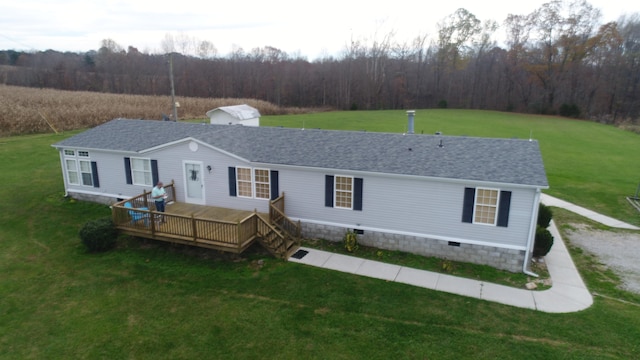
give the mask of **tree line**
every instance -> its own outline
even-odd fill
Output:
[[[103,40],[99,50],[83,53],[64,53],[52,50],[38,52],[0,51],[0,82],[9,85],[145,95],[168,95],[170,90],[169,60],[172,64],[176,96],[219,98],[255,98],[288,107],[327,107],[345,110],[370,109],[398,109],[447,107],[551,114],[592,119],[607,123],[637,122],[640,109],[640,16],[636,14],[625,15],[616,21],[600,24],[601,12],[584,0],[570,1],[553,0],[526,15],[509,15],[500,26],[496,21],[481,21],[465,9],[460,9],[438,22],[436,34],[420,34],[411,41],[398,42],[393,31],[370,39],[352,39],[340,53],[311,61],[298,54],[292,55],[276,48],[267,46],[246,51],[238,46],[229,55],[219,56],[212,42],[180,42],[168,35],[163,42],[164,54],[143,53],[131,45],[126,49],[109,39]],[[500,28],[506,35],[500,43],[496,40]]]

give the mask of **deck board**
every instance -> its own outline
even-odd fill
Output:
[[[238,222],[253,214],[253,211],[239,210],[219,207],[185,203],[178,202],[174,202],[166,205],[165,212],[168,214],[172,214],[191,217],[192,215],[196,218],[226,221],[237,223]]]

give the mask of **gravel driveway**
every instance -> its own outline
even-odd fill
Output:
[[[598,257],[601,262],[613,270],[622,280],[622,288],[628,291],[640,294],[640,233],[636,232],[613,232],[593,229],[583,224],[571,224],[574,230],[567,232],[567,240],[571,243]]]

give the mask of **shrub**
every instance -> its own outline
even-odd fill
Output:
[[[552,219],[553,213],[552,215],[552,210],[547,206],[543,204],[540,204],[538,213],[537,224],[541,227],[546,229],[549,225]]]
[[[533,257],[541,257],[547,255],[553,245],[554,239],[552,235],[547,228],[538,225],[536,229],[535,241],[534,242]]]
[[[111,217],[106,217],[89,221],[83,225],[79,233],[81,240],[89,252],[101,252],[109,250],[115,247],[117,235],[117,231],[113,224]]]
[[[444,109],[448,108],[448,104],[446,100],[440,100],[437,105],[438,107],[439,108]]]
[[[357,234],[353,231],[347,231],[347,232],[344,237],[344,243],[345,249],[349,252],[355,252],[358,248],[359,246],[357,240]]]
[[[563,116],[564,117],[570,117],[577,118],[579,117],[581,112],[580,113],[579,107],[575,104],[570,104],[564,103],[560,106],[559,111],[559,115]]]

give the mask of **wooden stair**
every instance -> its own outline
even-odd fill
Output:
[[[285,260],[289,258],[292,254],[296,252],[300,245],[299,237],[282,228],[275,223],[270,223],[259,215],[258,234],[258,242],[274,256]]]

